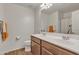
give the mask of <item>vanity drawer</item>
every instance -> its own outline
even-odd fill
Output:
[[[35,37],[31,36],[32,41],[36,42],[36,43],[40,44],[40,39],[39,39]]]
[[[56,55],[72,55],[75,54],[62,48],[58,47],[53,44],[49,43],[45,41],[42,41],[42,47],[44,47],[45,48],[53,54]]]
[[[42,55],[54,55],[52,53],[43,47],[42,48]]]

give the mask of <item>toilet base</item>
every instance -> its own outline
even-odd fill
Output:
[[[26,52],[31,51],[31,48],[25,48],[25,50]]]

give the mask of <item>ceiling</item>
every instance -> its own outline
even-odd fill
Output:
[[[57,4],[52,4],[54,5],[45,12],[49,13],[57,11],[60,11],[64,13],[69,12],[73,12],[71,11],[78,10],[79,8],[79,3],[55,3]]]
[[[43,10],[44,13],[51,13],[57,11],[59,11],[64,12],[64,13],[73,11],[79,9],[79,3],[53,3],[53,6],[46,10]],[[25,7],[28,6],[35,9],[40,7],[40,4],[42,3],[19,3],[19,5],[21,5]]]
[[[35,9],[38,8],[40,8],[38,7],[42,4],[40,3],[17,3],[17,4],[25,7],[28,6]]]

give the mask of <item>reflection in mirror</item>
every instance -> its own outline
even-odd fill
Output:
[[[62,33],[71,34],[79,34],[79,25],[78,27],[79,23],[79,10],[74,10],[74,11],[66,13],[65,12],[61,20],[61,31]]]
[[[63,13],[61,21],[61,32],[64,33],[71,34],[72,32],[72,13],[70,12],[66,13]]]
[[[41,23],[43,23],[43,25],[41,25],[44,29],[45,26],[47,30],[48,28],[49,30],[49,26],[54,26],[52,27],[54,31],[51,32],[55,32],[59,33],[72,34],[79,34],[79,3],[53,3],[53,5],[49,8],[46,10],[42,10],[41,15],[40,19],[41,17]],[[45,14],[47,16],[44,16]],[[44,15],[42,15],[43,13]],[[46,22],[46,23],[45,24],[45,22]],[[46,27],[46,26],[47,26],[48,27]],[[44,27],[43,27],[43,26],[44,26]]]

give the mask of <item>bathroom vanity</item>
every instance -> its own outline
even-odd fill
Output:
[[[58,37],[58,40],[56,36],[51,36],[53,37],[46,35],[48,36],[45,36],[41,34],[33,34],[31,37],[31,51],[33,55],[78,55],[79,53],[78,51],[79,51],[79,50],[77,50],[79,48],[75,48],[78,46],[76,45],[71,45],[73,44],[68,42],[70,41],[64,42],[64,40],[60,40],[60,37]]]

